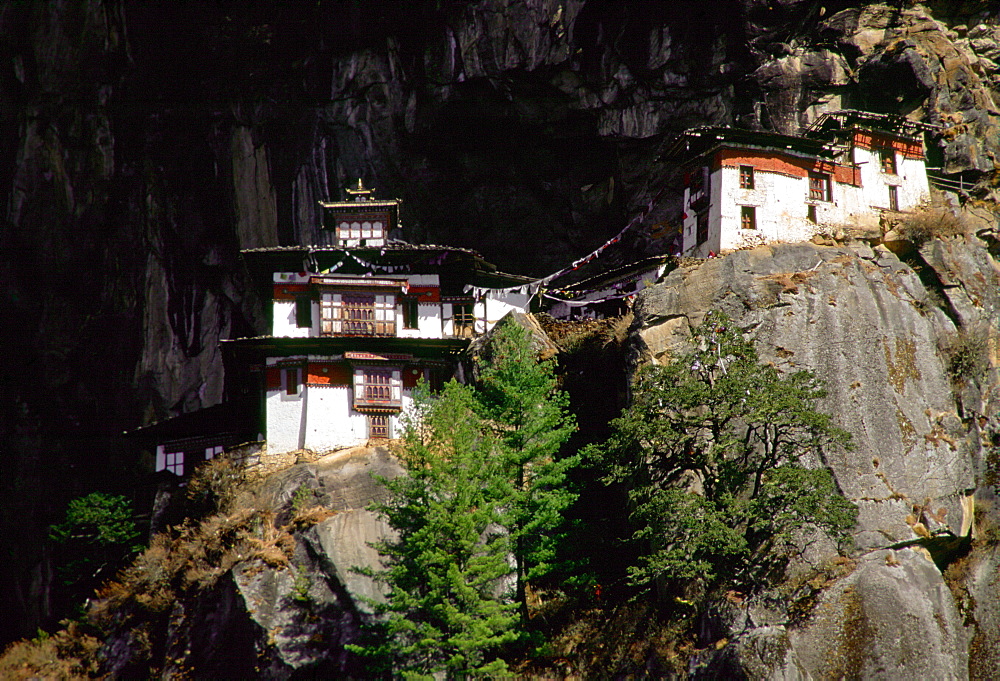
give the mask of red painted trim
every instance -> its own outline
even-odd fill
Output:
[[[417,297],[421,303],[440,302],[440,288],[435,286],[409,286],[407,293],[407,297]]]
[[[307,372],[307,385],[314,385],[341,386],[350,386],[352,379],[352,371],[348,364],[341,362],[309,362]]]
[[[273,291],[273,300],[295,300],[297,295],[307,294],[312,292],[312,287],[309,283],[299,284],[295,284],[275,283]]]

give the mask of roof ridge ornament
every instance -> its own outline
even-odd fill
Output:
[[[357,181],[357,187],[353,188],[349,187],[345,188],[346,193],[352,198],[357,201],[373,200],[374,189],[366,189],[360,176]]]

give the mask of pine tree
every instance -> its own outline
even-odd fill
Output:
[[[517,597],[523,616],[527,615],[526,586],[529,581],[545,575],[549,571],[560,537],[564,511],[577,497],[566,485],[567,472],[580,462],[579,454],[559,458],[559,450],[575,429],[575,421],[568,410],[568,396],[558,388],[552,360],[539,360],[527,329],[512,321],[498,325],[487,347],[488,355],[480,361],[478,389],[474,392],[479,411],[497,443],[498,453],[508,491],[503,523],[512,536],[517,567]]]
[[[566,471],[579,460],[576,456],[559,459],[558,450],[575,428],[549,362],[538,362],[525,329],[515,324],[504,324],[489,342],[487,356],[479,362],[479,386],[474,388],[449,382],[438,396],[419,389],[398,453],[407,472],[401,477],[384,481],[389,499],[373,508],[398,532],[396,537],[376,545],[387,566],[382,571],[366,571],[388,587],[386,602],[373,604],[380,615],[373,644],[352,649],[384,663],[395,673],[418,676],[443,672],[450,678],[503,672],[502,647],[520,638],[525,621],[527,580],[546,574],[554,552],[563,511],[576,497],[564,488]]]
[[[497,656],[501,647],[517,638],[517,612],[509,590],[511,540],[501,521],[505,491],[493,440],[476,415],[471,389],[450,381],[439,396],[419,395],[399,452],[407,473],[385,482],[390,498],[374,508],[399,534],[376,545],[388,565],[384,571],[368,572],[388,586],[386,602],[374,604],[382,618],[377,626],[377,641],[368,647],[354,647],[355,651],[387,663],[392,671],[412,679],[442,672],[449,678],[463,678],[471,674],[497,674],[507,668]]]

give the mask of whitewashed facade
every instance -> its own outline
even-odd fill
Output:
[[[706,128],[686,132],[686,151],[693,152],[687,164],[682,223],[682,254],[697,257],[767,242],[807,240],[816,233],[829,232],[841,227],[877,228],[881,213],[911,211],[929,198],[924,149],[918,130],[904,122],[891,131],[873,127],[887,118],[851,111],[852,116],[834,128],[817,126],[810,138],[728,129]]]

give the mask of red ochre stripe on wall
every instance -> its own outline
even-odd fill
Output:
[[[307,385],[316,385],[345,386],[350,385],[352,378],[352,374],[350,366],[346,363],[340,362],[311,362],[308,364],[307,377]]]
[[[351,384],[352,372],[349,364],[342,362],[311,362],[307,364],[306,381],[307,385],[346,386]],[[282,389],[281,367],[267,367],[266,374],[266,390],[278,390]]]
[[[273,291],[273,300],[294,300],[297,295],[308,294],[313,290],[310,284],[287,284],[275,283]]]
[[[872,133],[858,132],[854,136],[854,144],[859,147],[864,149],[871,150],[878,148],[892,147],[895,151],[903,154],[906,158],[923,159],[924,157],[922,145],[918,142],[914,142],[871,134]]]
[[[831,174],[836,182],[861,186],[860,169],[850,166],[846,166],[828,162],[787,156],[774,152],[749,152],[745,150],[732,150],[724,149],[717,153],[715,167],[737,167],[741,165],[749,165],[754,167],[755,171],[776,173],[789,176],[806,178],[812,172]]]
[[[435,286],[409,286],[407,295],[410,297],[416,297],[421,302],[429,303],[430,302],[440,302],[440,288]]]

